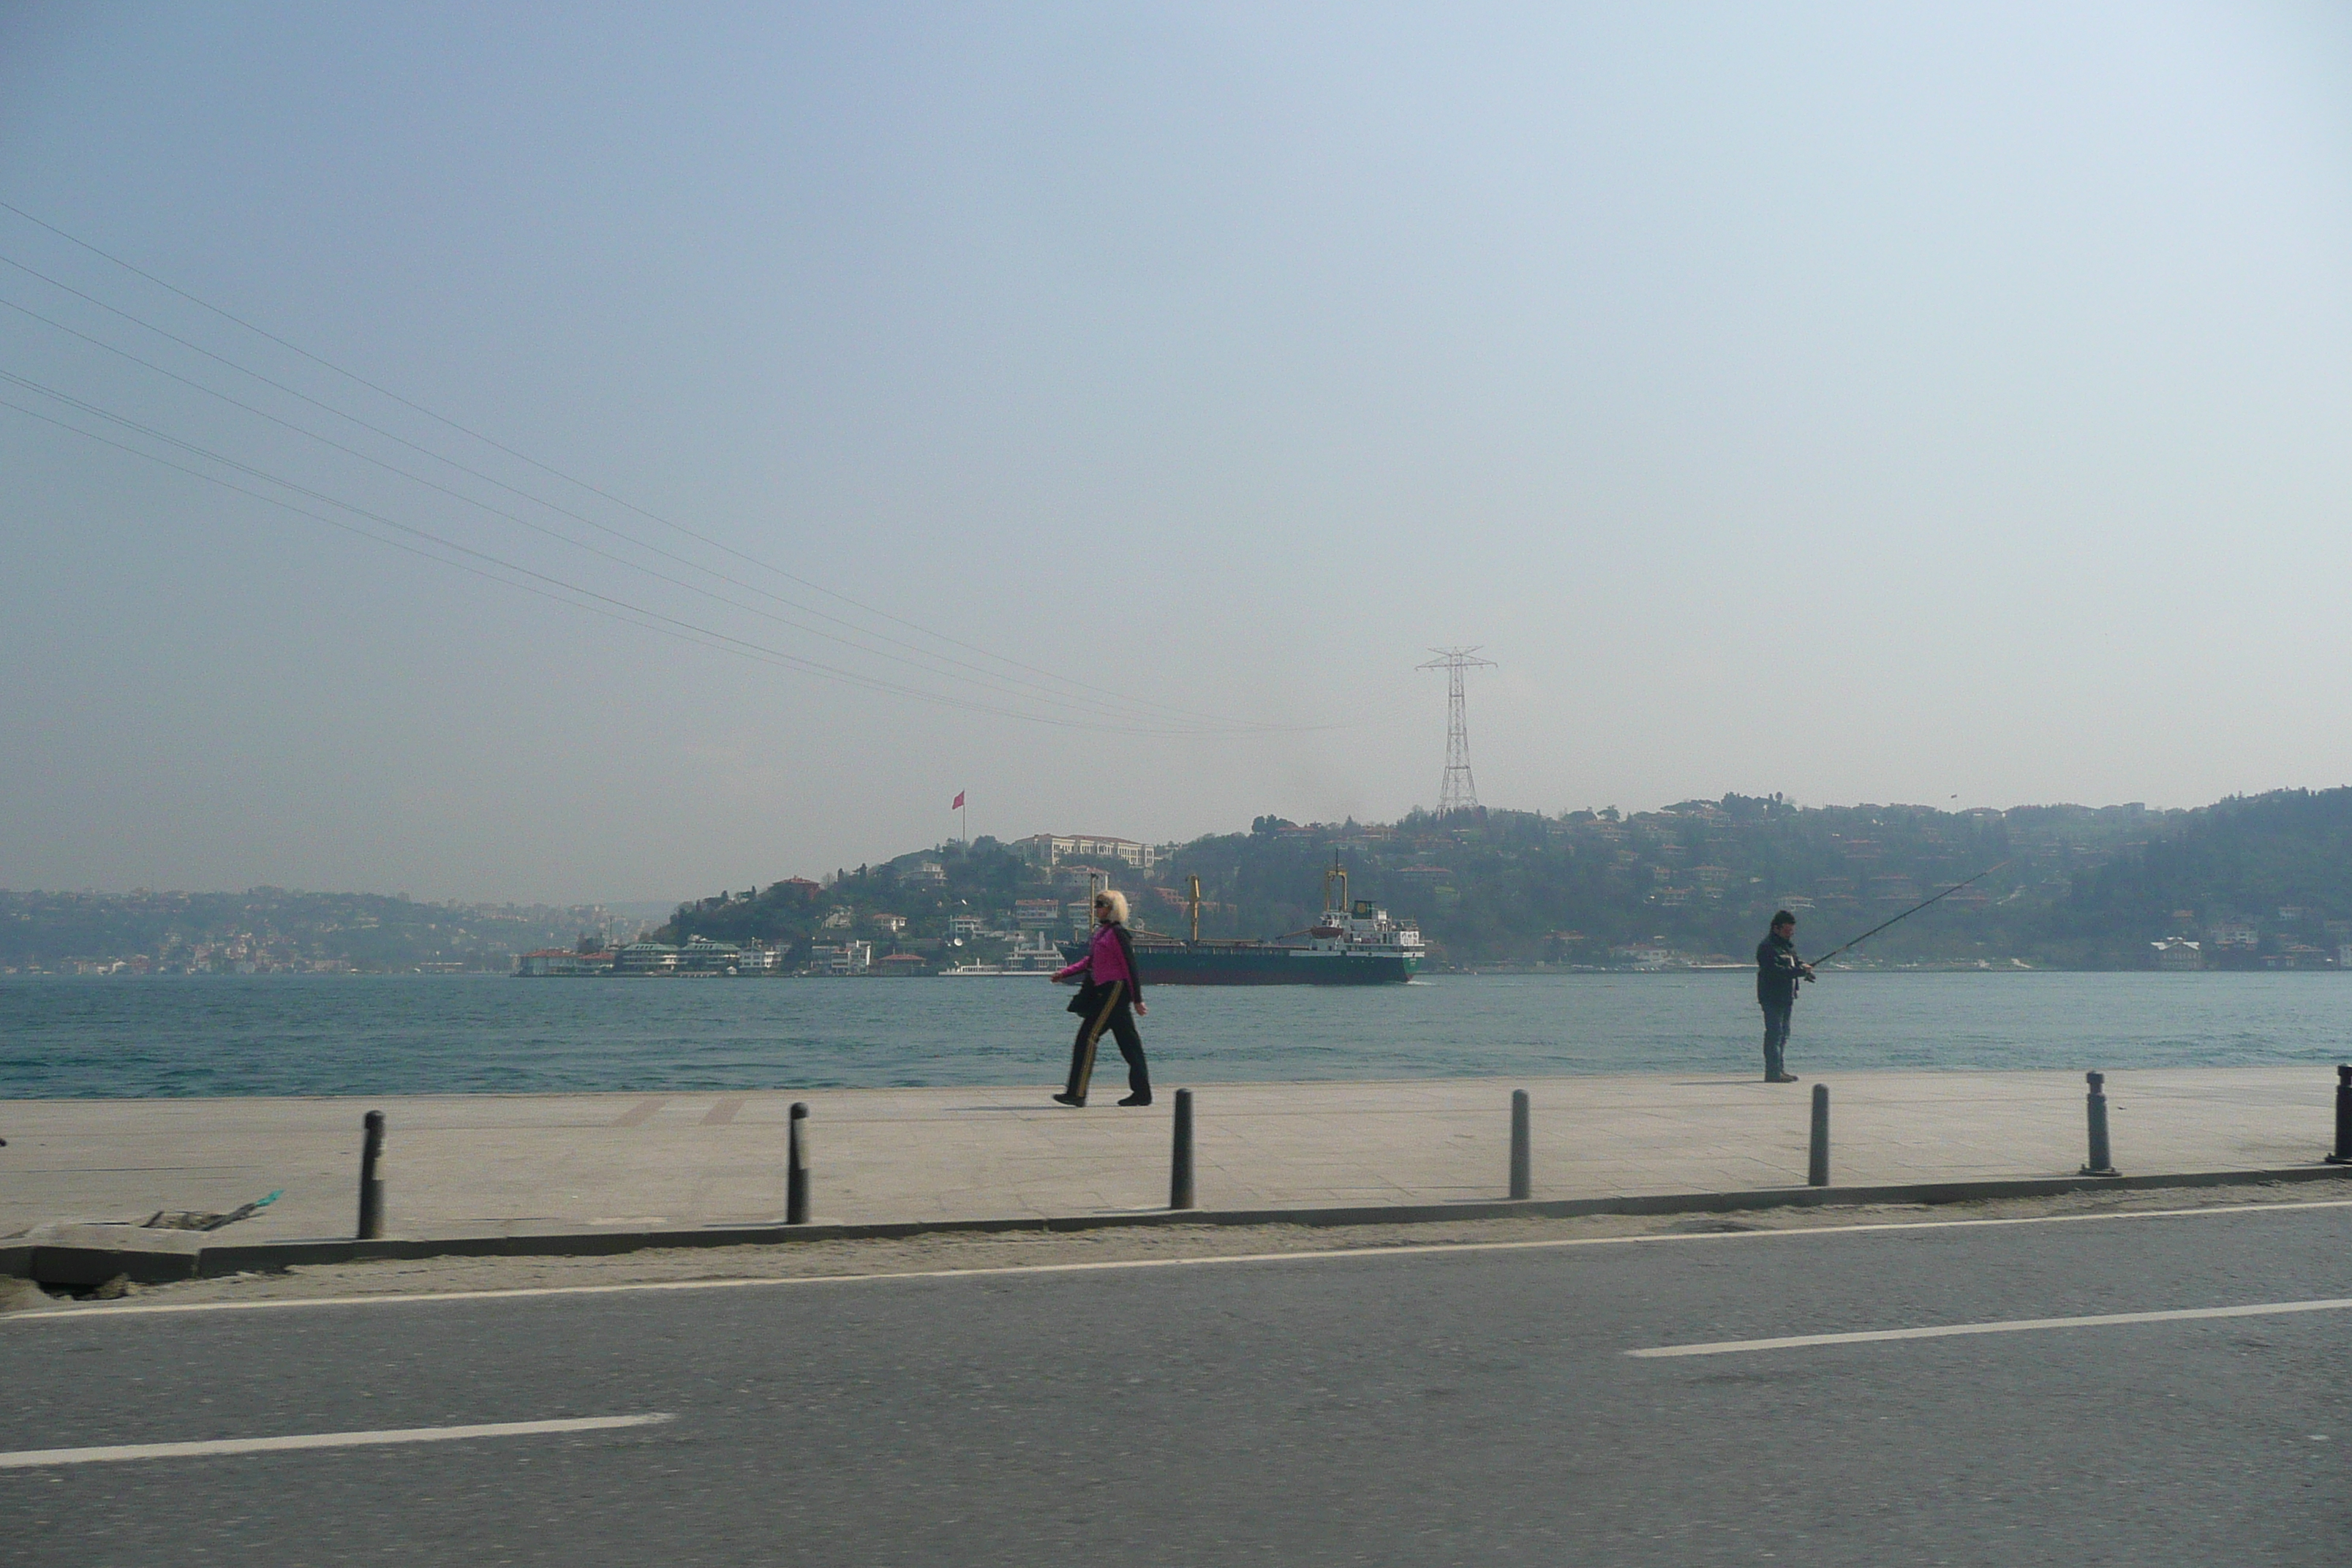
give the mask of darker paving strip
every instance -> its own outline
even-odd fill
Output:
[[[667,1096],[643,1099],[607,1125],[615,1128],[631,1128],[645,1125],[667,1101]]]
[[[718,1101],[702,1118],[700,1124],[706,1126],[724,1126],[732,1123],[748,1101],[747,1097],[730,1097]]]

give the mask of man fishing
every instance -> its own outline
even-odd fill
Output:
[[[1941,890],[1810,963],[1797,953],[1793,939],[1797,918],[1785,908],[1772,915],[1769,935],[1757,948],[1759,1001],[1765,1014],[1764,1079],[1771,1083],[1793,1083],[1799,1079],[1786,1071],[1783,1057],[1800,984],[1817,979],[1816,965],[1845,952],[1895,924],[1991,875],[2009,864],[2005,860]]]
[[[1814,968],[1797,954],[1793,938],[1797,919],[1784,908],[1772,915],[1769,935],[1757,946],[1757,994],[1764,1014],[1764,1081],[1774,1083],[1794,1083],[1799,1079],[1785,1070],[1784,1051],[1790,1032],[1793,1008],[1801,982],[1816,979]]]

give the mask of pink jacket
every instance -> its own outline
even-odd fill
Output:
[[[1085,972],[1088,983],[1099,984],[1114,981],[1127,981],[1130,994],[1136,989],[1136,978],[1128,961],[1118,929],[1106,922],[1095,928],[1087,957],[1058,971],[1053,977],[1057,980],[1066,979]]]

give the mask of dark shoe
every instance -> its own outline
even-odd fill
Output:
[[[1122,1107],[1149,1107],[1152,1102],[1151,1096],[1146,1094],[1132,1094],[1118,1100],[1117,1104]]]
[[[1075,1097],[1066,1093],[1055,1092],[1050,1097],[1054,1101],[1075,1108],[1083,1108],[1086,1104],[1086,1100],[1082,1097]]]
[[[1800,1081],[1799,1078],[1795,1075],[1783,1072],[1769,1076],[1765,1081],[1775,1083],[1794,1083]]]

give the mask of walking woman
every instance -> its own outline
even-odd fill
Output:
[[[1086,1105],[1099,1038],[1107,1029],[1112,1033],[1129,1068],[1129,1094],[1117,1103],[1122,1106],[1149,1106],[1152,1099],[1144,1051],[1133,1017],[1147,1014],[1127,923],[1128,907],[1122,893],[1107,889],[1096,896],[1092,909],[1096,924],[1087,956],[1055,973],[1055,983],[1084,982],[1068,1010],[1080,1017],[1066,1089],[1052,1097],[1055,1101],[1076,1108]]]

